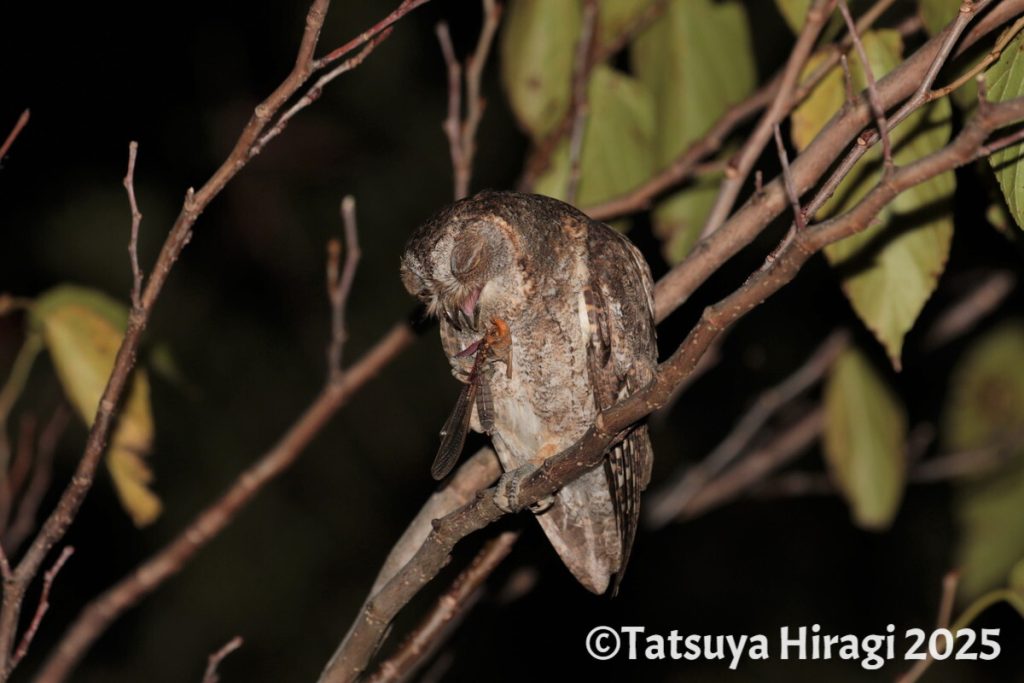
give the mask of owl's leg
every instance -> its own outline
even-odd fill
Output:
[[[520,510],[519,495],[522,481],[537,469],[536,465],[528,463],[502,474],[496,486],[497,490],[494,496],[494,502],[501,510],[507,513],[512,513]],[[529,506],[530,511],[536,514],[546,511],[554,502],[554,496],[548,496],[543,499]]]
[[[503,474],[497,484],[497,491],[494,498],[496,505],[505,512],[513,512],[519,509],[519,492],[522,481],[536,470],[537,466],[536,462],[543,462],[557,452],[557,447],[553,444],[549,444],[538,452],[532,461]],[[555,500],[554,496],[547,496],[529,506],[530,511],[536,514],[542,513],[551,507]]]

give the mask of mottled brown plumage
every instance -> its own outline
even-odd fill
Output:
[[[527,465],[538,465],[577,440],[593,422],[597,412],[648,383],[657,367],[651,275],[641,255],[626,238],[561,201],[541,196],[506,192],[485,192],[447,207],[413,234],[402,258],[402,283],[440,318],[442,344],[457,377],[466,382],[475,359],[463,351],[482,338],[488,320],[498,318],[508,323],[511,338],[510,363],[499,359],[483,376],[488,412],[486,423],[505,472]],[[652,452],[646,426],[638,425],[608,453],[605,468],[592,471],[558,491],[552,505],[536,515],[545,532],[570,571],[591,591],[603,593],[613,576],[621,580],[636,531],[640,497],[650,478]],[[472,428],[482,432],[477,405],[472,416]]]

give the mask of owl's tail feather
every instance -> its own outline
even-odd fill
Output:
[[[565,565],[582,585],[592,592],[602,594],[606,592],[613,577],[619,573],[623,549],[622,538],[616,521],[614,505],[604,471],[596,468],[557,492],[553,505],[536,516],[547,537]]]

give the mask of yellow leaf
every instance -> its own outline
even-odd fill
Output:
[[[101,397],[112,369],[127,320],[127,310],[114,300],[96,291],[76,286],[60,286],[39,297],[32,307],[33,324],[42,336],[66,395],[87,425],[91,426]],[[138,368],[133,374],[111,441],[106,460],[121,502],[137,526],[149,524],[160,514],[160,499],[147,488],[154,477],[142,458],[151,450],[154,429],[147,376],[144,370]]]
[[[842,278],[842,288],[862,321],[882,344],[896,369],[900,367],[903,342],[934,290],[948,258],[953,232],[951,201],[955,186],[955,175],[949,171],[898,195],[866,230],[826,247],[825,255]],[[890,133],[894,163],[908,164],[945,146],[951,131],[951,106],[945,97],[911,115]],[[792,140],[800,150],[806,147],[846,101],[846,88],[843,73],[838,67],[829,73],[793,115]],[[843,213],[853,207],[875,186],[882,173],[882,146],[880,142],[858,162],[817,216],[818,220]],[[863,41],[874,76],[878,79],[902,61],[902,42],[898,32],[887,30],[864,33]],[[859,58],[853,54],[849,60],[852,81],[857,93],[866,86],[867,79]]]

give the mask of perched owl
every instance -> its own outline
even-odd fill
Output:
[[[651,274],[641,254],[625,237],[565,203],[547,197],[509,192],[484,192],[447,207],[413,234],[402,257],[402,283],[440,319],[441,343],[458,379],[475,383],[478,398],[468,406],[473,430],[489,432],[505,473],[535,467],[575,442],[593,423],[596,413],[646,385],[653,377],[657,364]],[[534,513],[547,536],[567,567],[586,588],[603,594],[614,577],[616,588],[627,564],[638,521],[640,496],[649,481],[653,455],[646,425],[639,425],[607,453],[604,469],[593,470],[561,489],[547,508]],[[483,357],[487,340],[499,324],[504,351]]]

